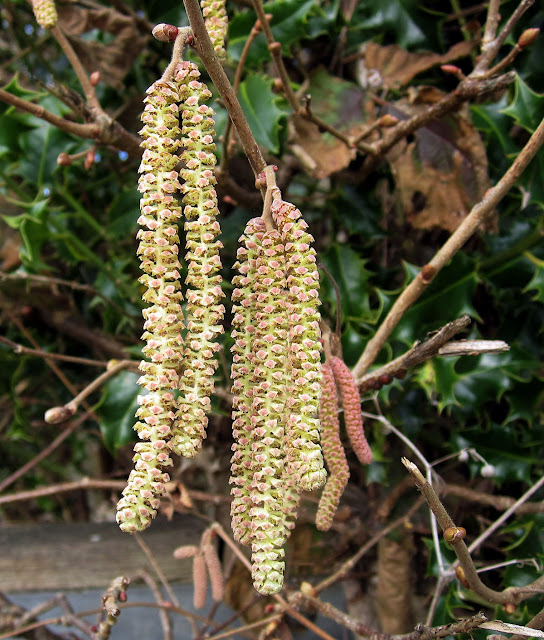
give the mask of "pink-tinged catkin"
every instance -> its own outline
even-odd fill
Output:
[[[251,484],[250,489],[251,506],[249,513],[251,525],[252,573],[255,589],[265,595],[276,593],[282,588],[284,567],[284,544],[288,534],[285,505],[284,464],[286,389],[288,374],[287,352],[288,326],[285,302],[285,291],[286,287],[284,249],[279,232],[275,230],[267,230],[257,241],[253,289],[256,295],[253,308],[255,332],[253,338],[253,396],[251,408],[252,442],[250,457]]]
[[[344,449],[339,436],[338,400],[335,380],[331,366],[326,362],[322,368],[322,391],[320,407],[321,443],[324,456],[329,473],[327,481],[321,496],[316,516],[316,525],[319,530],[325,531],[330,529],[341,497],[349,479],[349,469]]]
[[[207,574],[205,558],[200,549],[193,559],[193,603],[196,610],[205,607],[207,587]]]
[[[321,342],[319,304],[319,275],[317,269],[315,251],[312,247],[313,238],[307,231],[308,226],[302,218],[301,212],[292,204],[279,199],[274,199],[271,206],[271,212],[284,245],[286,280],[286,302],[288,321],[288,352],[289,384],[287,404],[287,417],[286,457],[287,473],[301,489],[314,490],[324,485],[326,477],[320,444],[319,401],[321,390]]]
[[[226,9],[226,0],[201,0],[201,6],[205,22],[205,26],[215,51],[220,60],[226,59],[226,54],[224,46],[228,30],[228,19]]]
[[[251,410],[254,386],[253,381],[254,359],[253,341],[256,330],[255,326],[254,307],[257,295],[253,288],[256,266],[257,245],[261,242],[266,225],[261,217],[249,220],[241,239],[234,268],[238,273],[233,277],[232,306],[232,365],[231,370],[233,401],[232,407],[233,433],[234,440],[230,479],[232,500],[231,507],[232,530],[235,539],[243,544],[250,545],[251,523],[249,512],[251,505],[250,488],[252,476],[250,455],[253,439],[253,426],[251,420]]]
[[[56,9],[54,0],[32,0],[32,7],[37,23],[44,29],[49,30],[56,26],[58,19],[57,11]]]
[[[340,357],[331,357],[331,365],[341,396],[344,413],[344,421],[347,433],[354,452],[362,464],[371,464],[373,455],[365,436],[360,404],[361,400],[359,392],[351,371]]]
[[[213,599],[217,602],[223,601],[224,593],[224,578],[221,563],[215,547],[213,543],[205,543],[204,539],[201,548],[205,560],[209,575]]]
[[[196,64],[183,61],[177,68],[176,79],[182,111],[181,143],[184,149],[181,158],[186,165],[180,174],[184,181],[182,187],[185,222],[187,276],[186,311],[187,332],[185,338],[183,368],[179,383],[180,394],[170,445],[173,452],[186,457],[192,457],[197,454],[206,435],[207,415],[211,410],[211,395],[214,389],[214,375],[218,364],[215,355],[219,349],[217,338],[223,331],[222,321],[225,309],[220,303],[222,296],[219,249],[223,246],[217,238],[220,232],[214,171],[216,160],[215,154],[213,110],[204,103],[211,97],[210,91],[198,79],[200,75]]]
[[[167,444],[172,434],[171,428],[176,404],[174,392],[178,385],[178,372],[183,354],[182,318],[178,248],[177,221],[182,212],[174,194],[180,187],[176,170],[179,128],[177,103],[179,99],[176,84],[166,81],[158,81],[148,89],[142,119],[144,126],[141,131],[143,151],[138,189],[141,193],[139,225],[143,228],[138,232],[140,264],[143,273],[139,281],[147,288],[142,299],[150,305],[143,311],[145,345],[143,349],[146,359],[139,364],[143,373],[138,382],[148,393],[138,397],[137,421],[134,427],[143,442],[135,444],[134,467],[117,508],[117,520],[122,530],[131,533],[145,529],[155,515],[170,476],[162,470],[173,465]]]

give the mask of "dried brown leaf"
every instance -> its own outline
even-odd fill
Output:
[[[377,70],[382,78],[381,86],[388,89],[404,86],[417,75],[435,66],[441,65],[468,56],[474,47],[474,42],[463,41],[456,44],[443,54],[431,53],[411,53],[397,45],[382,46],[372,41],[365,45],[364,67],[368,70]]]
[[[402,141],[386,155],[394,176],[398,201],[406,218],[413,227],[423,229],[439,227],[453,232],[475,204],[481,199],[489,186],[487,160],[484,145],[477,131],[465,115],[453,114],[443,120],[432,122],[418,130],[410,142]],[[389,106],[388,111],[401,119],[428,107],[422,104],[414,105],[398,103],[394,106]],[[493,221],[487,228],[493,229]]]
[[[137,25],[132,17],[124,15],[112,8],[89,8],[74,4],[59,4],[58,8],[59,18],[58,24],[68,38],[86,70],[90,74],[99,70],[101,81],[117,89],[123,88],[123,80],[132,67],[135,59],[144,47],[147,38],[139,32]],[[108,45],[94,40],[87,40],[77,37],[94,29],[98,29],[115,36]]]

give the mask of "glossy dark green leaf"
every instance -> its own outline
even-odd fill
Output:
[[[122,371],[113,378],[105,385],[99,407],[96,412],[100,419],[100,428],[105,444],[112,453],[120,447],[136,439],[133,429],[137,404],[136,399],[141,390],[137,382],[139,376],[135,373]]]
[[[544,116],[544,94],[537,94],[524,82],[522,78],[518,75],[515,80],[515,93],[512,102],[501,111],[514,119],[517,124],[531,133],[537,128]]]
[[[279,134],[283,125],[282,121],[287,113],[280,105],[284,101],[272,92],[272,81],[260,75],[251,74],[241,83],[238,96],[243,110],[254,135],[258,143],[273,153],[279,153]]]
[[[313,0],[308,0],[301,2],[297,0],[278,0],[280,1],[266,3],[265,11],[273,16],[271,20],[270,25],[276,41],[281,43],[283,55],[288,55],[291,45],[310,33],[308,33],[308,19],[311,14],[321,13]],[[255,23],[256,15],[252,10],[236,14],[229,24],[229,44],[228,51],[233,60],[238,61],[250,31]],[[251,46],[247,61],[250,66],[270,60],[270,55],[264,35],[261,33],[256,37]],[[314,26],[312,33],[316,30]]]

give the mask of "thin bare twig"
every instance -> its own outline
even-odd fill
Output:
[[[533,595],[537,589],[544,587],[544,577],[539,578],[531,584],[521,588],[515,587],[509,587],[501,592],[489,588],[481,581],[471,556],[462,536],[451,539],[450,544],[456,555],[470,589],[489,602],[503,605],[508,604],[516,605]],[[415,464],[403,457],[402,462],[409,472],[416,486],[422,494],[443,531],[450,529],[457,529],[453,521],[431,485],[423,476]]]
[[[492,213],[498,204],[512,188],[544,142],[544,120],[543,120],[507,171],[495,186],[489,190],[481,201],[473,207],[469,214],[427,265],[425,265],[416,277],[399,296],[374,336],[371,338],[353,370],[354,377],[358,379],[364,375],[375,360],[385,343],[405,313],[423,293],[434,278]]]
[[[194,36],[194,47],[197,53],[202,60],[209,75],[221,97],[231,119],[236,128],[242,146],[256,177],[263,171],[266,164],[251,130],[235,93],[213,48],[206,29],[198,0],[183,0]]]

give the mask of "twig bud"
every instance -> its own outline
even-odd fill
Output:
[[[466,534],[466,530],[462,527],[449,527],[444,531],[443,536],[447,543],[454,543],[465,538]]]
[[[175,40],[178,34],[178,27],[173,25],[164,23],[160,23],[154,27],[152,31],[152,35],[158,40],[162,42],[171,42]]]
[[[66,420],[73,416],[76,410],[68,405],[51,408],[45,412],[44,418],[45,422],[49,424],[57,424]]]
[[[95,87],[99,84],[100,80],[100,71],[95,71],[91,73],[89,78],[91,85]]]
[[[57,164],[61,166],[70,166],[72,162],[70,155],[64,152],[62,152],[58,155],[57,160]]]
[[[391,127],[396,125],[399,121],[397,117],[396,117],[391,114],[385,114],[379,118],[378,123],[380,127],[385,128]]]
[[[525,48],[529,46],[534,43],[540,32],[540,28],[529,28],[524,31],[519,38],[517,44],[521,49]]]

